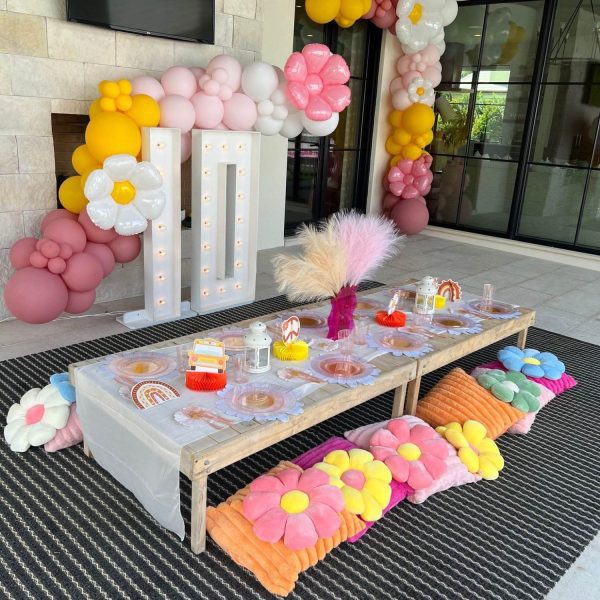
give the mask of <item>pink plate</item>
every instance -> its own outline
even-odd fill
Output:
[[[382,347],[386,347],[396,351],[411,352],[420,350],[427,343],[427,338],[416,334],[412,334],[400,331],[387,331],[379,331],[373,336]]]
[[[173,358],[157,353],[147,353],[135,353],[113,358],[108,364],[109,369],[116,375],[139,381],[147,379],[151,379],[168,374],[177,369],[177,362]]]
[[[485,314],[496,315],[505,315],[512,314],[518,311],[517,307],[510,304],[494,301],[488,306],[484,306],[482,299],[476,299],[468,302],[468,305],[472,308]]]
[[[453,329],[470,328],[474,327],[478,324],[468,317],[462,315],[441,313],[443,314],[435,314],[432,319],[432,323],[433,327],[437,327],[445,329]]]
[[[209,336],[223,343],[227,352],[244,352],[244,336],[246,335],[247,331],[240,328],[235,328],[214,333]]]

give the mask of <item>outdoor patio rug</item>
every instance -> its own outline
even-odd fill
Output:
[[[342,544],[315,567],[302,574],[290,599],[371,599],[393,598],[542,599],[600,529],[600,458],[600,357],[596,346],[533,328],[529,345],[559,354],[580,384],[553,401],[540,413],[529,436],[504,436],[498,441],[507,464],[498,481],[472,484],[435,495],[418,507],[405,502],[393,510],[357,544]],[[37,448],[22,454],[12,453],[0,439],[0,596],[4,598],[81,598],[250,599],[271,597],[252,576],[236,566],[209,538],[206,552],[198,557],[190,553],[188,537],[182,544],[175,536],[161,529],[126,490],[83,454],[81,446],[50,455]],[[49,375],[66,369],[69,363],[164,340],[290,307],[282,297],[231,310],[0,362],[0,412],[2,424],[9,406],[31,387],[44,385]],[[213,506],[282,459],[290,459],[330,437],[366,423],[389,417],[393,395],[386,394],[210,476],[208,502]],[[498,345],[464,358],[456,364],[467,369],[494,358]],[[189,526],[190,485],[182,479],[185,518]],[[423,383],[425,392],[449,367],[427,376]]]

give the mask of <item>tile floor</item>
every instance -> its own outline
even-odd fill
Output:
[[[456,279],[468,292],[481,293],[484,282],[496,285],[496,298],[534,308],[538,312],[536,325],[544,329],[600,345],[600,271],[571,267],[544,260],[523,257],[519,255],[422,235],[408,239],[402,252],[375,275],[374,279],[386,283],[393,283],[406,278],[429,275]],[[117,322],[113,313],[142,308],[143,298],[131,298],[98,304],[85,317],[60,319],[46,325],[32,326],[12,320],[0,322],[0,360],[32,353],[125,331],[124,327]],[[570,600],[574,598],[600,599],[600,534],[593,541],[548,596],[548,600]],[[293,253],[297,250],[293,245],[284,248],[259,252],[256,298],[261,300],[278,294],[272,278],[271,258],[279,252]]]

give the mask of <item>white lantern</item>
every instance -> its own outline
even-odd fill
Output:
[[[249,332],[244,338],[245,342],[244,369],[250,373],[262,373],[270,370],[270,350],[272,339],[267,333],[267,329],[265,324],[261,322],[255,322],[250,325]]]
[[[416,286],[416,290],[414,312],[423,315],[432,315],[435,311],[435,299],[438,287],[437,281],[433,277],[427,276],[422,279]]]

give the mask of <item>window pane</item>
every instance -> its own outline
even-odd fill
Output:
[[[443,92],[439,94],[435,104],[435,110],[437,115],[434,133],[434,139],[431,146],[431,152],[438,153],[465,156],[468,137],[468,118],[469,98],[471,91],[468,89],[464,91],[450,92]]]
[[[468,162],[464,182],[461,209],[460,224],[501,233],[506,233],[513,196],[517,165],[513,162],[495,161],[470,158]]]
[[[529,169],[522,213],[519,229],[521,235],[573,244],[575,240],[575,233],[585,185],[587,170],[537,165],[531,165]]]
[[[600,249],[600,171],[591,171],[588,186],[583,217],[578,239],[578,244],[598,249]]]
[[[431,191],[426,200],[432,222],[444,224],[456,224],[464,166],[464,159],[441,156],[434,156],[432,167],[434,178]],[[465,214],[461,213],[463,218],[468,218]]]
[[[454,82],[461,81],[465,71],[469,71],[468,67],[477,67],[485,12],[485,6],[477,6],[459,7],[458,17],[450,26],[445,28],[445,36],[446,50],[442,57],[442,82]]]
[[[325,217],[341,209],[351,208],[354,204],[354,196],[356,177],[356,167],[357,153],[352,151],[340,151],[330,150],[328,157],[327,189],[325,207]]]
[[[542,101],[536,125],[536,133],[533,162],[549,162],[554,164],[578,166],[588,166],[592,157],[598,117],[600,113],[600,108],[587,103],[595,98],[600,91],[587,92],[584,85],[549,85],[542,86]]]
[[[594,75],[594,71],[600,58],[600,46],[598,36],[597,25],[600,14],[600,0],[586,0],[582,2],[575,2],[571,0],[559,0],[554,21],[554,26],[551,39],[549,57],[545,75],[547,82],[566,82],[587,83]]]
[[[364,84],[361,80],[351,79],[349,83],[352,93],[353,100],[346,110],[339,114],[340,118],[338,127],[332,135],[333,142],[336,148],[341,149],[345,148],[352,149],[358,149],[361,117],[364,107],[362,99],[363,95]]]
[[[301,149],[288,151],[287,183],[286,194],[286,224],[296,224],[306,220],[311,221],[313,217],[313,206],[319,195],[317,188],[318,178],[318,147],[308,144],[302,144]]]
[[[305,45],[312,43],[324,43],[324,26],[316,23],[309,19],[305,11],[303,6],[300,4],[296,6],[294,30],[294,44],[293,46],[295,51],[301,51]]]
[[[511,85],[486,81],[484,76],[487,72],[497,76],[502,72],[482,71],[477,95],[469,152],[470,156],[509,160],[518,160],[522,139],[525,116],[529,99],[530,85]]]
[[[509,82],[531,82],[537,49],[538,34],[545,2],[539,1],[532,2],[516,2],[488,5],[488,14],[482,56],[482,68],[484,67],[509,71]]]
[[[346,29],[338,28],[338,35],[337,46],[335,53],[342,55],[350,67],[351,75],[355,77],[365,77],[365,54],[367,42],[367,31],[368,23],[364,20],[359,20],[350,28]]]

